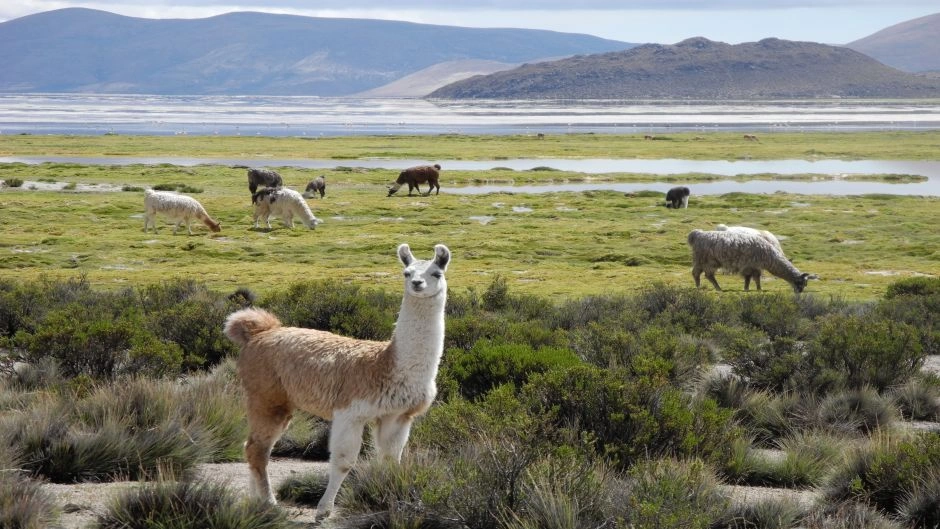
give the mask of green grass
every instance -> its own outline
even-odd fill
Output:
[[[218,157],[288,159],[306,158],[348,160],[363,158],[383,158],[439,160],[450,159],[569,158],[676,158],[706,160],[818,158],[931,160],[940,145],[940,131],[908,132],[797,133],[761,133],[761,143],[745,141],[740,133],[678,133],[665,136],[669,141],[644,141],[643,134],[547,134],[542,141],[530,135],[486,136],[447,134],[432,136],[348,136],[319,138],[279,137],[150,136],[102,135],[98,136],[25,135],[4,136],[0,146],[0,156],[139,156]]]
[[[279,284],[325,276],[390,289],[398,287],[395,245],[407,241],[418,256],[428,255],[434,243],[448,243],[455,257],[450,275],[452,289],[484,288],[500,273],[514,290],[558,298],[615,291],[637,291],[655,280],[682,287],[692,285],[686,234],[693,228],[709,229],[718,223],[747,225],[768,229],[781,237],[788,256],[803,271],[821,276],[807,287],[808,293],[852,299],[877,299],[894,279],[917,274],[935,274],[940,267],[940,232],[932,228],[938,219],[938,198],[883,196],[841,198],[787,194],[696,196],[688,210],[672,211],[662,207],[662,193],[597,191],[538,194],[501,193],[478,196],[448,194],[448,187],[485,182],[541,183],[592,180],[649,181],[652,176],[622,173],[597,175],[563,171],[446,171],[442,194],[429,197],[385,196],[385,184],[397,176],[394,170],[355,168],[352,162],[329,170],[279,169],[287,185],[299,189],[318,174],[327,174],[327,199],[308,201],[317,217],[325,221],[316,231],[283,228],[275,219],[272,232],[251,229],[252,212],[244,168],[210,165],[180,167],[167,164],[116,166],[50,163],[0,165],[0,179],[51,180],[64,184],[106,184],[129,191],[100,193],[9,188],[0,191],[0,278],[67,278],[84,274],[92,284],[108,288],[144,284],[175,278],[196,278],[224,291],[244,285],[262,293]],[[517,156],[737,158],[738,134],[715,133],[698,142],[680,133],[673,142],[643,142],[638,136],[570,135],[537,142],[521,136],[349,137],[308,140],[295,138],[70,136],[8,136],[0,144],[0,155],[127,155],[232,156],[254,158],[369,156],[379,149],[390,156],[459,159]],[[923,159],[938,151],[940,133],[834,133],[830,134],[775,134],[759,145],[748,142],[747,149],[768,148],[767,159],[823,157]],[[160,234],[142,233],[143,195],[138,189],[160,185],[185,185],[203,191],[195,196],[222,225],[222,232],[210,235],[204,226],[194,226],[195,236],[172,235],[172,226],[160,219]],[[742,278],[723,276],[718,280],[727,291],[742,291]],[[709,180],[713,175],[670,175],[671,180],[689,182]],[[768,277],[766,291],[790,291],[785,282]],[[659,143],[669,143],[670,150],[661,152]]]

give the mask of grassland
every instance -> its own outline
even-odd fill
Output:
[[[874,300],[895,279],[919,274],[936,275],[940,269],[940,199],[896,196],[833,197],[782,194],[695,196],[689,209],[674,211],[663,208],[661,193],[582,192],[578,193],[460,195],[448,193],[448,186],[484,182],[552,182],[595,180],[648,181],[651,175],[570,173],[558,171],[445,171],[442,194],[428,197],[385,196],[385,183],[395,178],[392,170],[355,169],[355,158],[492,159],[519,157],[624,157],[718,159],[739,158],[746,150],[752,158],[931,159],[940,147],[940,133],[773,134],[756,145],[731,134],[675,135],[659,142],[632,136],[570,135],[536,140],[530,137],[352,137],[305,140],[296,138],[4,136],[0,141],[0,156],[162,156],[337,159],[337,167],[328,171],[280,168],[286,184],[297,189],[318,174],[327,174],[327,199],[308,201],[322,224],[316,231],[284,228],[278,221],[270,231],[252,229],[252,212],[244,169],[215,165],[184,167],[170,165],[0,164],[0,180],[23,179],[27,185],[0,190],[0,277],[28,278],[85,276],[94,284],[106,287],[151,283],[177,277],[196,278],[224,291],[244,286],[263,292],[292,281],[328,277],[392,289],[398,285],[394,246],[407,241],[420,257],[441,241],[455,252],[451,289],[482,288],[500,274],[513,290],[561,298],[610,291],[632,291],[656,281],[692,286],[686,234],[693,228],[710,228],[719,223],[758,226],[780,235],[787,254],[800,269],[820,276],[806,290],[817,295]],[[159,234],[143,233],[143,192],[137,191],[80,192],[87,184],[140,188],[176,182],[204,190],[194,195],[223,226],[221,234],[209,234],[205,226],[194,226],[195,236],[172,235],[172,227],[161,220]],[[728,291],[741,291],[743,280],[729,276],[718,279]],[[771,291],[789,290],[784,281],[767,279],[764,286]],[[676,181],[714,178],[709,175],[681,175]]]

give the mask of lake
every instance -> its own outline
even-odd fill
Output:
[[[252,96],[185,96],[69,94],[0,94],[0,134],[45,134],[250,135],[307,137],[348,135],[429,134],[656,133],[687,131],[818,131],[925,130],[940,129],[940,102],[833,100],[750,102],[558,101],[432,101],[420,99],[378,99]]]

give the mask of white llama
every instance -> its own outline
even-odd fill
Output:
[[[315,217],[301,193],[285,187],[263,189],[253,194],[252,199],[254,206],[253,220],[255,229],[259,227],[260,220],[264,220],[267,228],[271,229],[270,218],[271,214],[280,217],[285,226],[293,228],[293,218],[298,216],[309,229],[315,229],[320,220]]]
[[[176,234],[181,224],[185,222],[188,234],[192,236],[191,225],[192,220],[199,220],[214,232],[221,232],[220,224],[211,218],[201,204],[195,198],[166,191],[158,191],[147,189],[145,195],[144,233],[148,232],[148,227],[152,226],[154,233],[158,232],[156,218],[159,213],[175,223],[173,233]]]
[[[355,339],[317,330],[283,326],[273,314],[257,308],[244,309],[231,314],[225,322],[224,333],[242,349],[236,365],[245,391],[250,434],[245,447],[253,493],[273,503],[275,498],[266,472],[271,448],[288,426],[293,410],[298,408],[332,421],[329,441],[330,465],[328,486],[317,507],[317,517],[332,511],[338,489],[358,458],[364,426],[371,422],[378,456],[399,462],[414,419],[429,408],[437,392],[435,380],[443,349],[444,331],[444,312],[447,290],[444,274],[452,255],[444,244],[436,244],[434,258],[428,261],[416,260],[407,244],[401,244],[396,252],[404,267],[404,294],[398,318],[390,342],[379,342]]]

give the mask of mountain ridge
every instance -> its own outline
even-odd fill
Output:
[[[298,95],[342,96],[371,90],[438,63],[457,60],[476,59],[508,63],[521,63],[545,58],[630,48],[633,44],[579,34],[523,29],[483,29],[364,19],[320,18],[239,11],[201,19],[156,19],[134,18],[86,8],[67,8],[26,16],[0,24],[0,92],[108,92],[165,94]]]
[[[929,98],[940,97],[940,81],[899,71],[849,48],[822,44],[769,38],[756,42],[731,45],[694,36],[674,45],[646,44],[626,50],[585,56],[577,56],[557,61],[523,65],[518,68],[463,80],[431,92],[428,98],[535,99],[709,99],[714,100],[843,97]]]

